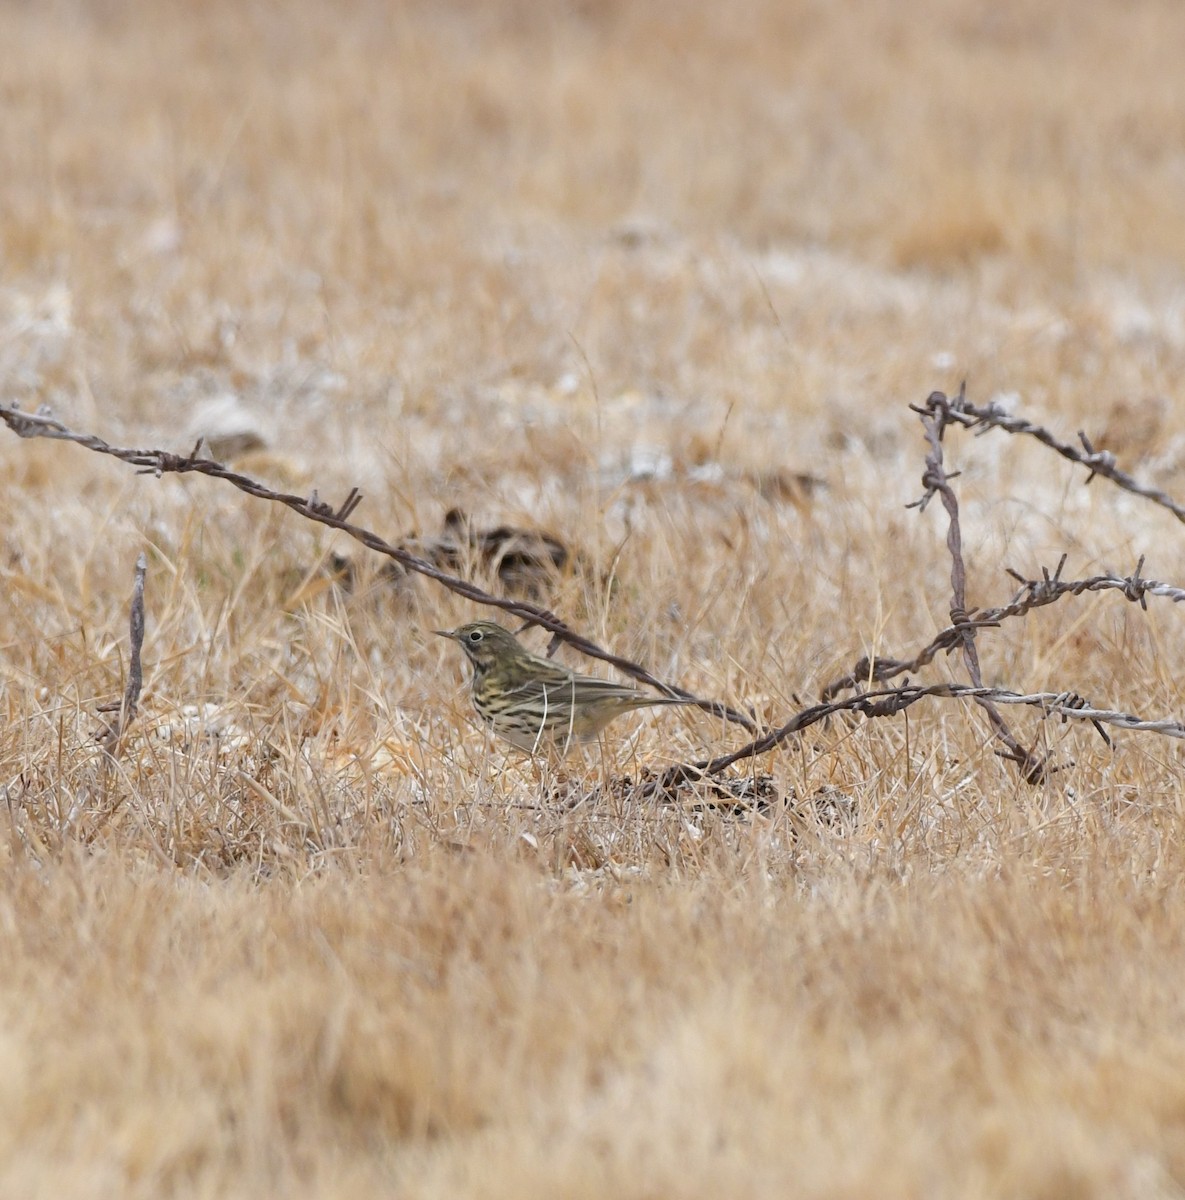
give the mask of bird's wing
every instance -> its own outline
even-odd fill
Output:
[[[551,672],[538,672],[526,678],[513,687],[507,687],[504,693],[508,696],[512,695],[525,701],[541,699],[566,697],[570,699],[573,693],[573,675],[558,668]]]
[[[599,700],[644,698],[645,694],[634,688],[593,677],[577,675],[557,667],[553,671],[545,672],[538,671],[507,692],[525,700],[550,699],[556,702],[594,703]]]
[[[651,700],[649,696],[635,688],[592,677],[576,676],[574,686],[576,702],[595,702],[599,700],[615,700],[645,702]]]

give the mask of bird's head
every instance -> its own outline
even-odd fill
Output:
[[[511,632],[492,621],[475,621],[451,631],[435,631],[438,635],[451,639],[460,645],[477,670],[483,671],[498,663],[523,656],[525,652]]]

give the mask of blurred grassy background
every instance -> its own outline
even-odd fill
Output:
[[[595,791],[609,779],[736,746],[738,735],[695,713],[628,720],[556,785],[491,744],[472,718],[459,655],[428,633],[478,614],[423,583],[392,584],[353,546],[203,478],[141,478],[80,448],[0,437],[0,787],[5,791],[0,1188],[6,1196],[656,1195],[1179,1195],[1184,1184],[1180,757],[1174,743],[1127,734],[1110,750],[1089,731],[1010,716],[1023,740],[1047,742],[1065,768],[1033,790],[1000,761],[976,711],[937,705],[902,720],[824,727],[759,763],[788,803],[760,815],[648,806]],[[544,597],[562,617],[671,680],[782,720],[868,652],[905,656],[949,622],[949,567],[941,512],[903,509],[921,494],[922,436],[909,407],[935,388],[1002,400],[1070,439],[1081,428],[1140,476],[1181,495],[1185,423],[1175,398],[1185,361],[1185,16],[1176,3],[700,3],[99,3],[0,6],[0,396],[117,442],[186,451],[205,433],[249,473],[336,502],[360,485],[359,521],[386,536],[436,533],[455,506],[479,523],[549,529],[581,557]],[[996,604],[1067,551],[1067,576],[1134,567],[1180,584],[1185,571],[1176,521],[1012,438],[952,439],[973,605]],[[979,638],[987,681],[1022,690],[1069,689],[1148,717],[1182,712],[1179,614],[1107,596],[1065,602]],[[97,705],[122,693],[132,565],[149,551],[145,705],[120,763],[104,764],[93,743]],[[353,555],[354,590],[330,586],[330,553]]]

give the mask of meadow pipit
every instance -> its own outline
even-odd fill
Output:
[[[572,742],[593,740],[607,723],[626,712],[647,706],[696,703],[692,701],[646,694],[632,688],[577,673],[557,663],[529,653],[507,629],[491,621],[475,621],[452,631],[434,631],[457,642],[473,664],[472,697],[477,712],[495,733],[526,752],[566,753]]]

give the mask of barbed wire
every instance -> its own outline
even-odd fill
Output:
[[[1185,589],[1142,577],[1143,556],[1131,576],[1101,575],[1071,582],[1060,579],[1068,557],[1063,555],[1053,574],[1043,568],[1042,579],[1030,580],[1009,568],[1008,573],[1023,586],[1010,603],[990,610],[966,610],[966,579],[958,501],[944,465],[942,443],[946,427],[998,427],[1010,432],[1027,434],[1091,471],[1087,484],[1096,474],[1183,515],[1185,508],[1163,493],[1139,483],[1115,466],[1113,455],[1095,451],[1083,433],[1084,452],[1062,442],[1042,426],[1007,414],[997,405],[976,406],[967,401],[964,384],[955,398],[933,391],[923,406],[910,406],[921,417],[929,447],[923,473],[924,496],[909,506],[923,511],[936,494],[941,497],[948,516],[947,543],[951,559],[951,624],[908,660],[878,656],[860,658],[850,673],[830,683],[823,690],[822,703],[798,713],[787,722],[726,756],[672,770],[714,774],[739,761],[767,752],[794,734],[839,711],[850,710],[869,716],[893,716],[925,697],[965,697],[975,700],[987,712],[995,735],[1004,747],[1001,756],[1017,765],[1027,783],[1040,783],[1056,768],[1033,748],[1027,751],[1013,735],[994,705],[1043,704],[1069,718],[1089,720],[1109,744],[1103,724],[1180,738],[1185,727],[1173,719],[1143,720],[1113,710],[1092,708],[1072,693],[1036,693],[1028,695],[983,686],[974,639],[976,634],[1067,596],[1114,589],[1146,610],[1148,594],[1179,602],[1185,599]],[[940,654],[961,650],[972,684],[939,684],[932,687],[905,687],[878,692],[862,690],[923,668]],[[845,690],[858,689],[859,694],[843,702],[833,699]]]
[[[1096,449],[1084,431],[1077,431],[1081,448],[1058,438],[1044,426],[1008,412],[997,402],[978,406],[966,400],[965,387],[954,400],[946,400],[948,421],[973,430],[978,437],[992,429],[1033,438],[1067,460],[1087,468],[1087,485],[1097,476],[1108,480],[1119,487],[1165,508],[1180,521],[1185,522],[1185,506],[1162,490],[1142,482],[1118,468],[1114,453]],[[944,394],[937,392],[931,396],[931,400]]]
[[[622,673],[669,696],[687,700],[707,712],[756,734],[758,724],[750,717],[721,702],[704,698],[660,679],[630,659],[611,653],[573,630],[553,613],[522,599],[497,596],[348,520],[362,501],[362,492],[353,487],[338,509],[320,499],[315,489],[308,498],[280,492],[249,476],[233,471],[217,461],[198,457],[203,442],[199,440],[188,456],[157,449],[136,449],[113,446],[101,438],[71,430],[44,408],[35,413],[26,413],[13,406],[0,406],[0,419],[20,437],[64,440],[137,467],[140,474],[196,473],[226,481],[242,491],[257,498],[284,505],[308,519],[343,532],[370,549],[395,561],[407,570],[426,577],[477,604],[501,610],[544,629],[587,656],[604,661]]]
[[[1050,692],[1020,693],[1004,688],[946,682],[929,685],[911,685],[866,692],[844,699],[817,704],[795,714],[788,722],[735,751],[708,760],[671,767],[654,783],[654,789],[667,789],[719,774],[737,762],[768,753],[796,734],[839,713],[850,712],[872,719],[900,714],[924,699],[972,700],[981,703],[1039,708],[1044,717],[1089,721],[1109,745],[1111,741],[1101,727],[1105,725],[1185,740],[1185,724],[1172,718],[1149,719],[1118,710],[1097,707],[1074,692]],[[1014,761],[1007,748],[997,753],[1008,761]],[[1046,764],[1045,777],[1056,769]]]
[[[910,406],[920,417],[929,447],[923,472],[924,495],[910,506],[922,513],[935,495],[940,496],[948,518],[947,545],[951,560],[951,594],[950,613],[956,640],[950,649],[961,648],[964,665],[973,687],[982,689],[983,683],[975,637],[979,627],[969,619],[966,601],[966,577],[958,500],[945,469],[942,443],[945,431],[965,402],[965,384],[953,402],[940,392],[932,392],[924,406]],[[1026,781],[1034,784],[1043,780],[1048,770],[1048,759],[1032,748],[1023,747],[991,700],[977,695],[976,701],[984,711],[997,739],[1004,747],[1003,756],[1016,764]]]
[[[1177,603],[1185,601],[1185,589],[1158,580],[1142,578],[1144,556],[1140,558],[1132,575],[1104,574],[1078,580],[1062,580],[1060,576],[1068,557],[1064,554],[1052,575],[1045,567],[1042,579],[1028,579],[1009,567],[1006,572],[1022,584],[1022,589],[1010,603],[999,607],[972,610],[965,622],[944,627],[934,639],[909,659],[899,659],[882,656],[866,656],[857,661],[850,673],[834,680],[823,689],[822,698],[828,700],[844,691],[886,682],[900,675],[915,673],[939,655],[957,648],[964,630],[997,628],[1010,618],[1021,616],[1069,596],[1079,596],[1088,591],[1099,592],[1113,590],[1147,610],[1147,596],[1163,597]]]
[[[604,650],[571,629],[554,614],[524,600],[495,595],[348,520],[363,499],[355,487],[337,509],[321,500],[315,490],[308,498],[280,492],[213,460],[199,457],[200,441],[187,457],[156,449],[132,449],[113,446],[97,436],[74,432],[43,409],[34,414],[0,406],[0,418],[19,436],[66,440],[133,465],[143,474],[197,473],[225,480],[251,496],[285,505],[302,516],[342,532],[401,565],[480,605],[496,608],[543,628],[584,654],[609,663],[624,674],[739,725],[755,735],[746,745],[715,758],[673,766],[653,785],[658,788],[721,773],[734,764],[770,752],[795,734],[844,711],[872,719],[900,714],[924,699],[971,700],[983,708],[1002,747],[997,754],[1016,765],[1028,783],[1042,782],[1056,767],[1035,749],[1024,749],[995,706],[1038,707],[1045,717],[1089,721],[1109,744],[1104,725],[1185,740],[1185,724],[1171,718],[1150,719],[1092,704],[1073,692],[1020,693],[982,684],[975,635],[1066,597],[1113,590],[1146,609],[1148,596],[1164,597],[1175,603],[1185,600],[1185,588],[1143,577],[1143,556],[1132,575],[1105,574],[1064,581],[1065,554],[1052,573],[1043,567],[1041,579],[1028,579],[1009,567],[1008,572],[1022,587],[1008,604],[988,609],[966,609],[966,576],[958,502],[943,460],[942,438],[948,426],[1026,434],[1090,471],[1087,482],[1097,475],[1167,508],[1185,521],[1185,506],[1119,470],[1108,452],[1096,452],[1082,433],[1083,451],[1060,441],[1041,425],[1007,414],[998,405],[976,406],[967,401],[964,387],[954,399],[935,391],[923,406],[911,406],[921,417],[929,447],[923,472],[924,495],[910,506],[923,511],[936,494],[947,512],[947,544],[951,559],[951,623],[910,658],[864,657],[849,674],[826,685],[820,703],[803,709],[781,725],[759,734],[753,719],[717,701],[706,700],[656,678],[638,664]],[[961,650],[971,683],[904,684],[894,688],[866,689],[921,669],[940,654]],[[856,695],[836,700],[841,691],[856,689]]]

